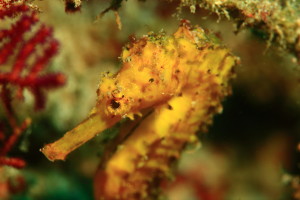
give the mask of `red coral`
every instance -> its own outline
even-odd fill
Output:
[[[0,71],[0,84],[4,86],[8,85],[8,84],[16,86],[22,91],[24,88],[28,88],[33,94],[35,98],[35,109],[42,109],[45,105],[45,98],[42,90],[45,89],[59,87],[65,83],[65,78],[62,74],[56,73],[44,75],[38,75],[47,65],[50,60],[58,51],[58,42],[53,37],[51,28],[42,25],[32,37],[26,41],[25,39],[25,35],[38,20],[36,12],[25,12],[15,24],[8,30],[0,30],[0,43],[5,39],[9,40],[3,44],[0,50],[0,64],[4,64],[7,63],[8,59],[14,55],[15,49],[19,46],[18,52],[10,72],[5,73]],[[11,6],[8,10],[0,11],[0,16],[5,17],[13,16],[13,12],[17,12],[21,10],[23,12],[29,8],[22,5],[18,5],[16,6]],[[44,48],[41,56],[36,55],[38,45]],[[28,60],[33,56],[35,56],[35,62],[31,64],[30,70]],[[21,75],[26,67],[28,71],[27,75]]]
[[[29,7],[26,5],[21,3],[19,4],[15,3],[15,1],[5,1],[1,0],[0,3],[0,19],[4,19],[6,17],[12,17],[19,13],[21,13],[29,10]]]
[[[0,149],[0,165],[12,166],[16,168],[21,168],[25,166],[25,161],[19,158],[8,158],[7,155],[15,144],[21,134],[30,124],[31,120],[26,118],[20,125],[17,121],[12,104],[12,98],[17,97],[23,97],[23,90],[26,88],[32,93],[35,99],[35,109],[38,110],[44,108],[46,99],[44,94],[44,90],[62,86],[66,80],[65,76],[59,73],[42,73],[50,61],[53,56],[57,53],[59,45],[57,41],[53,38],[52,29],[44,25],[40,25],[35,32],[31,34],[32,27],[39,22],[37,12],[31,9],[26,4],[26,0],[22,3],[13,0],[4,2],[0,0],[0,20],[7,18],[11,18],[18,17],[15,23],[13,23],[9,29],[4,29],[0,30],[0,66],[0,94],[0,98],[4,112],[8,121],[8,125],[0,127],[0,141],[3,145]],[[6,127],[12,134],[4,134],[8,131],[2,127]],[[9,66],[9,70],[3,71]],[[16,91],[14,96],[14,91]]]
[[[26,165],[25,161],[19,158],[10,158],[0,157],[0,165],[12,166],[13,167],[18,168],[22,168]]]
[[[34,33],[31,32],[32,27],[39,22],[37,12],[33,11],[30,7],[26,5],[26,0],[22,4],[20,1],[8,0],[4,1],[0,0],[0,21],[9,18],[19,17],[8,29],[0,29],[0,103],[5,116],[7,120],[0,121],[0,178],[5,171],[1,170],[1,166],[10,166],[19,169],[25,167],[26,163],[23,159],[14,157],[7,156],[16,143],[22,133],[30,125],[31,121],[29,118],[20,123],[18,121],[12,103],[12,99],[16,97],[23,98],[23,91],[26,87],[32,93],[35,99],[35,110],[43,109],[45,105],[45,99],[44,90],[54,88],[61,86],[65,83],[65,76],[59,73],[42,73],[50,61],[53,56],[57,53],[59,45],[57,41],[53,38],[52,29],[44,25],[40,25]],[[0,183],[0,198],[4,198],[21,191],[25,188],[26,183],[24,177],[20,176],[13,182],[17,182],[17,187],[8,179]],[[1,194],[1,188],[3,189]]]

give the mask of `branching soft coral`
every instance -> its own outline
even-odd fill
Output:
[[[6,0],[8,1],[0,1],[0,23],[9,18],[16,18],[16,21],[12,24],[10,28],[4,28],[0,29],[0,105],[5,118],[0,121],[0,176],[6,173],[4,166],[8,166],[20,169],[26,166],[26,162],[21,158],[7,156],[15,145],[21,135],[28,127],[31,123],[31,119],[27,118],[23,122],[19,123],[12,102],[14,98],[23,99],[23,89],[28,89],[35,96],[35,109],[38,110],[44,108],[45,102],[44,90],[54,88],[61,86],[65,83],[65,76],[59,73],[41,73],[47,66],[51,59],[58,52],[58,43],[53,37],[51,28],[41,24],[35,33],[31,33],[32,27],[39,22],[37,12],[24,2],[14,1]],[[12,185],[11,180],[1,180],[0,185],[0,198],[8,198],[10,194],[15,193],[24,188],[25,182],[24,177],[20,176],[13,180],[16,183]]]
[[[44,25],[40,25],[36,32],[31,34],[32,27],[39,22],[37,12],[32,10],[29,6],[24,3],[19,3],[15,1],[4,1],[0,3],[0,20],[4,20],[7,18],[13,18],[18,17],[15,23],[13,23],[9,29],[0,29],[0,96],[2,107],[7,118],[8,124],[4,123],[4,127],[11,127],[7,129],[12,133],[8,135],[0,126],[0,141],[4,144],[0,148],[0,165],[9,165],[17,168],[21,168],[25,166],[25,162],[21,159],[17,158],[7,158],[6,156],[13,146],[22,132],[29,126],[31,119],[25,119],[20,125],[17,121],[16,115],[12,105],[12,98],[23,98],[23,89],[28,89],[35,96],[35,109],[38,110],[44,108],[45,102],[44,90],[54,88],[61,86],[65,83],[65,76],[59,73],[41,73],[47,66],[52,57],[58,52],[58,42],[53,38],[52,29]]]
[[[58,42],[52,37],[52,29],[42,24],[30,39],[26,40],[24,35],[30,30],[32,26],[38,22],[37,12],[24,12],[29,8],[24,5],[12,5],[10,8],[2,11],[0,9],[0,15],[2,18],[12,16],[21,10],[23,12],[19,19],[9,30],[1,30],[0,35],[0,42],[2,42],[2,46],[0,50],[0,64],[7,64],[9,58],[16,56],[10,72],[0,72],[0,83],[3,88],[12,85],[18,88],[18,94],[22,94],[22,90],[25,88],[29,89],[35,97],[35,109],[42,109],[45,105],[45,99],[43,89],[55,88],[63,85],[65,81],[65,77],[59,73],[51,73],[40,75],[41,71],[46,67],[52,57],[57,53],[58,47]],[[35,57],[35,61],[31,64],[29,61],[31,57]],[[44,48],[38,56],[37,48]],[[16,48],[19,51],[14,55]],[[26,75],[22,74],[26,71]]]

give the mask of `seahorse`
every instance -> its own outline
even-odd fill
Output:
[[[158,182],[172,174],[171,165],[177,159],[187,143],[197,140],[196,134],[199,129],[204,130],[212,121],[213,115],[222,111],[221,101],[231,93],[230,80],[235,76],[234,67],[238,63],[239,59],[230,53],[229,49],[219,44],[218,38],[206,32],[198,26],[192,27],[187,20],[182,20],[179,28],[174,34],[169,36],[164,33],[155,34],[151,33],[132,43],[125,46],[121,55],[122,66],[119,72],[113,75],[107,74],[102,78],[97,91],[98,99],[88,118],[57,141],[47,145],[41,150],[49,160],[64,160],[66,155],[102,131],[112,126],[123,118],[127,117],[134,120],[134,116],[152,110],[137,125],[131,132],[120,140],[115,151],[101,165],[95,179],[95,191],[97,199],[105,200],[152,199],[157,195]]]

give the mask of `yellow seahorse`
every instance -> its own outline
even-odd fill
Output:
[[[150,34],[125,47],[122,53],[122,67],[117,74],[103,77],[99,86],[97,103],[88,118],[72,130],[68,132],[59,140],[44,147],[42,151],[49,160],[64,160],[66,155],[105,129],[110,127],[125,117],[133,119],[134,114],[140,114],[148,109],[153,109],[138,125],[130,134],[124,137],[116,151],[103,163],[97,173],[95,182],[96,188],[96,195],[98,199],[112,200],[117,199],[152,199],[156,194],[155,189],[159,180],[165,178],[170,172],[170,164],[179,157],[180,153],[186,144],[195,140],[196,132],[199,128],[203,129],[212,122],[212,118],[215,113],[219,113],[222,109],[221,102],[230,92],[229,80],[233,78],[235,74],[233,69],[238,59],[230,53],[228,49],[220,45],[217,38],[207,33],[199,27],[191,27],[188,21],[183,20],[178,30],[173,35],[168,36],[163,33],[159,34]]]

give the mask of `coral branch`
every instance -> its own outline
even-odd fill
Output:
[[[0,157],[0,166],[3,165],[9,166],[20,169],[25,167],[26,164],[25,161],[19,158],[12,158]]]
[[[36,61],[33,65],[28,76],[30,77],[35,76],[41,71],[43,70],[43,69],[50,60],[57,52],[59,47],[59,43],[57,41],[53,40],[52,40],[48,46],[44,51],[43,56],[40,56],[42,57],[36,59]]]
[[[4,19],[6,17],[12,17],[19,13],[23,13],[29,10],[29,7],[27,5],[23,4],[19,4],[6,3],[5,1],[1,1],[3,2],[0,2],[0,19]]]
[[[2,148],[0,150],[0,156],[3,156],[7,154],[11,149],[16,142],[22,132],[27,129],[27,128],[31,123],[31,119],[27,118],[29,119],[24,120],[20,127],[15,126],[13,132],[10,136],[6,141],[6,142]]]
[[[31,26],[38,21],[35,13],[30,14],[32,15],[23,15],[19,21],[14,25],[12,27],[10,30],[3,30],[1,34],[0,35],[1,36],[0,41],[4,39],[4,38],[8,38],[11,40],[4,44],[0,51],[0,64],[3,64],[7,62],[7,60],[12,54],[16,47],[18,43],[22,42],[24,33],[30,30]],[[17,63],[23,61],[21,60],[17,60]],[[21,55],[18,56],[22,56],[22,53]]]
[[[11,103],[11,96],[10,92],[7,87],[6,85],[3,85],[0,91],[0,97],[2,101],[4,109],[9,121],[11,127],[15,127],[16,125],[16,120],[14,118],[14,114],[13,109]],[[0,76],[1,78],[1,73]],[[1,85],[1,80],[0,83]]]
[[[35,35],[22,46],[17,56],[16,61],[13,67],[11,74],[11,78],[14,79],[18,78],[19,77],[21,72],[24,68],[26,64],[27,59],[34,53],[36,49],[35,49],[38,44],[43,44],[46,40],[49,35],[50,37],[51,32],[50,29],[44,26],[41,26],[41,27]]]

